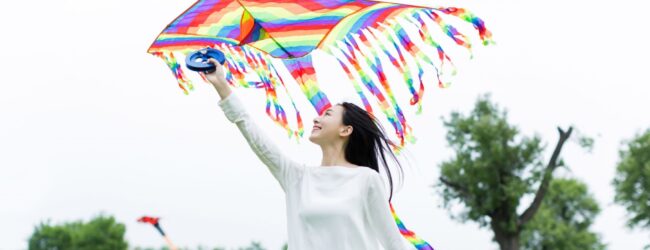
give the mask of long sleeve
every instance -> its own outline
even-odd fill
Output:
[[[258,157],[268,168],[272,174],[280,184],[282,188],[286,193],[289,186],[302,176],[304,172],[305,165],[294,161],[281,152],[281,151],[263,132],[251,118],[245,109],[238,97],[233,92],[225,98],[219,101],[218,104],[229,121],[236,124],[239,129],[251,148]]]
[[[368,189],[366,207],[368,214],[372,232],[379,241],[384,250],[401,250],[414,249],[411,245],[407,244],[406,240],[400,233],[396,223],[390,211],[388,200],[388,196],[380,175],[374,171],[368,178]]]

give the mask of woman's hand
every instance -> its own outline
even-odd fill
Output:
[[[214,64],[216,67],[215,71],[214,71],[210,73],[204,73],[204,74],[208,80],[212,85],[216,85],[227,84],[227,82],[225,78],[224,69],[224,68],[219,62],[212,58],[208,58],[208,62]]]
[[[222,99],[226,98],[231,92],[230,87],[225,77],[224,68],[219,62],[212,58],[211,57],[208,61],[216,66],[215,71],[210,73],[202,73],[206,78],[215,88],[219,94]]]

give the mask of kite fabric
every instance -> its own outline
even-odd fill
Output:
[[[162,229],[159,223],[159,217],[154,217],[144,216],[140,218],[136,221],[140,222],[153,225],[165,240],[170,250],[177,250],[177,248],[172,242]]]
[[[163,59],[172,71],[181,89],[187,94],[193,87],[176,58],[202,48],[211,47],[221,50],[226,56],[226,78],[232,86],[264,89],[266,96],[266,114],[277,124],[285,129],[290,137],[301,138],[305,132],[300,111],[286,87],[286,79],[282,79],[278,73],[283,65],[297,82],[300,89],[319,115],[333,105],[317,83],[311,52],[317,49],[335,57],[348,77],[367,111],[374,114],[373,104],[377,106],[391,125],[399,142],[392,148],[398,152],[408,142],[413,143],[415,139],[401,104],[394,92],[397,83],[389,83],[385,73],[392,68],[402,75],[404,85],[410,93],[408,104],[417,108],[416,113],[420,113],[425,86],[424,73],[428,69],[436,73],[438,86],[445,87],[441,77],[445,72],[456,72],[451,59],[439,42],[434,39],[434,33],[450,39],[450,43],[468,49],[472,48],[470,38],[446,22],[445,18],[459,19],[470,24],[475,29],[484,45],[492,43],[491,35],[480,18],[462,8],[444,7],[434,8],[376,1],[322,0],[281,1],[277,0],[199,0],[164,29],[147,51]],[[286,94],[295,113],[295,123],[288,118],[286,105],[281,104],[278,97],[280,90]],[[417,35],[408,34],[407,29],[417,30]],[[381,57],[387,58],[391,64],[382,62]],[[444,65],[449,65],[452,70],[445,70]]]

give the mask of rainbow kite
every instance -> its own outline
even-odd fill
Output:
[[[451,43],[471,50],[470,38],[443,20],[448,17],[465,21],[475,28],[484,45],[492,43],[491,35],[480,18],[461,8],[435,8],[374,1],[326,0],[275,1],[271,0],[201,0],[194,4],[166,27],[149,48],[148,52],[163,59],[171,69],[181,89],[187,94],[193,87],[176,58],[202,48],[211,47],[221,50],[226,54],[227,79],[232,86],[263,89],[266,94],[266,114],[287,131],[289,137],[303,137],[304,131],[301,115],[278,72],[278,67],[285,67],[297,82],[301,90],[319,115],[332,105],[317,83],[311,52],[318,49],[335,57],[349,78],[366,109],[374,114],[372,103],[376,104],[392,126],[399,142],[393,147],[397,152],[408,142],[414,142],[412,131],[402,107],[403,102],[394,93],[395,83],[388,83],[386,72],[389,67],[402,74],[403,83],[410,93],[408,104],[417,107],[417,113],[421,113],[421,106],[426,83],[422,76],[426,70],[433,70],[438,77],[436,85],[445,86],[441,79],[445,64],[451,66],[449,72],[455,72],[449,56],[433,36],[448,37]],[[286,93],[295,113],[295,122],[289,122],[285,106],[278,101],[278,90]],[[391,64],[383,63],[380,57],[386,57]],[[273,63],[272,58],[282,63]]]
[[[148,52],[163,59],[173,72],[181,89],[187,94],[193,87],[176,58],[208,46],[226,53],[226,78],[232,86],[263,89],[266,95],[266,114],[277,124],[284,128],[290,137],[301,138],[304,133],[303,122],[300,112],[279,73],[282,67],[287,69],[318,114],[332,106],[326,94],[321,89],[317,81],[311,53],[315,50],[323,51],[335,58],[349,79],[367,111],[376,116],[373,104],[381,111],[393,128],[399,142],[392,147],[397,153],[408,142],[412,144],[415,140],[401,101],[394,91],[396,83],[387,81],[387,70],[396,70],[401,76],[404,85],[410,93],[408,104],[417,108],[415,113],[420,113],[426,82],[423,76],[426,71],[434,72],[438,78],[434,85],[445,87],[441,77],[447,72],[456,73],[450,56],[443,48],[443,41],[471,51],[472,45],[470,38],[448,23],[449,19],[456,19],[468,24],[464,29],[475,29],[484,46],[493,43],[491,35],[480,18],[462,8],[444,7],[436,8],[366,0],[199,0],[167,26],[150,46]],[[395,214],[396,221],[403,235],[420,249],[432,249],[429,245],[404,228]],[[279,100],[279,90],[285,93],[295,113],[295,122],[290,122],[285,107]]]

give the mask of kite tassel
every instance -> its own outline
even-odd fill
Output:
[[[380,107],[382,112],[385,114],[388,120],[395,130],[395,132],[400,141],[400,145],[404,145],[404,131],[395,112],[395,109],[388,101],[381,90],[374,83],[370,76],[366,74],[362,67],[357,53],[363,53],[356,50],[349,40],[346,40],[341,43],[346,46],[341,46],[340,50],[345,56],[349,63],[353,65],[360,77],[361,81],[373,96],[375,96],[376,100]],[[365,57],[365,61],[371,68],[373,64],[368,57]],[[362,54],[359,56],[363,57]]]
[[[392,203],[389,202],[391,213],[397,225],[400,232],[400,234],[419,250],[435,250],[432,246],[422,239],[418,237],[415,233],[407,229],[403,223],[397,215],[392,204]]]
[[[433,10],[437,11],[454,16],[455,16],[467,22],[472,24],[474,28],[478,31],[480,38],[484,45],[494,44],[495,43],[492,37],[492,33],[487,29],[483,20],[477,16],[463,8],[451,7],[445,8],[437,8]]]
[[[419,36],[413,37],[408,34],[397,20],[393,19],[383,22],[377,23],[375,28],[378,28],[385,37],[391,40],[397,52],[403,61],[402,50],[411,55],[420,69],[419,62],[433,66],[436,71],[436,76],[438,79],[438,87],[444,88],[449,84],[443,84],[442,79],[446,72],[453,76],[457,72],[456,67],[450,57],[444,50],[441,45],[434,40],[427,22],[432,22],[437,24],[443,33],[458,45],[467,49],[470,54],[470,58],[473,57],[470,39],[455,27],[444,22],[441,16],[436,11],[458,17],[468,22],[473,24],[475,29],[481,34],[481,38],[485,45],[492,43],[491,34],[487,29],[481,19],[463,9],[455,8],[447,8],[443,9],[426,9],[418,10],[402,16],[406,23],[413,25],[417,28]],[[439,64],[434,62],[431,56],[414,42],[417,37],[424,44],[432,46],[437,52],[437,57]],[[451,68],[447,71],[444,67],[446,63],[451,64]]]
[[[357,94],[360,98],[361,99],[366,111],[372,114],[374,113],[373,109],[362,89],[359,84],[359,82],[348,65],[351,64],[350,62],[344,59],[337,55],[331,54],[338,60],[339,64],[344,71],[348,77],[354,88]],[[339,48],[330,48],[330,52],[335,51],[341,51],[337,49]],[[346,64],[346,61],[347,61],[348,64]]]
[[[155,52],[154,55],[160,58],[165,62],[172,72],[175,78],[177,79],[178,85],[183,91],[186,95],[190,94],[188,90],[193,90],[193,86],[187,78],[184,73],[181,66],[177,61],[175,57],[172,52],[165,53],[161,52]]]
[[[400,60],[395,56],[388,51],[387,47],[381,39],[376,29],[369,29],[369,34],[376,42],[380,46],[380,50],[388,57],[394,67],[401,73],[404,80],[411,94],[410,105],[418,105],[418,107],[421,107],[420,102],[424,90],[421,77],[418,77],[420,85],[420,91],[416,91],[414,84],[413,77],[407,63],[401,55],[399,56]]]
[[[289,132],[296,136],[296,139],[299,143],[299,138],[303,136],[304,132],[304,127],[300,113],[295,103],[293,98],[286,87],[284,81],[278,72],[275,66],[274,66],[270,57],[266,56],[265,61],[269,63],[265,64],[269,72],[269,77],[275,86],[279,86],[281,85],[289,99],[296,114],[297,128],[296,130],[289,130]],[[286,123],[286,118],[285,121]]]
[[[404,145],[404,140],[408,133],[406,119],[403,112],[396,99],[388,81],[383,65],[372,45],[370,43],[364,33],[362,33],[356,39],[350,36],[350,39],[346,39],[345,43],[351,44],[354,50],[359,51],[361,55],[365,58],[366,63],[378,78],[379,85],[382,87],[387,96],[387,104],[391,109],[391,114],[395,116],[394,118],[396,122],[394,124],[398,136],[402,145]],[[356,40],[362,40],[361,44]]]
[[[298,110],[293,99],[279,74],[270,57],[252,49],[240,46],[226,45],[220,47],[225,51],[226,59],[228,63],[227,70],[232,72],[229,80],[233,86],[238,85],[247,88],[253,88],[264,89],[266,98],[265,111],[268,117],[287,131],[289,137],[295,136],[297,141],[304,135],[304,127],[300,112]],[[277,90],[281,87],[283,87],[296,113],[297,128],[293,128],[289,125],[284,106],[278,100]],[[246,79],[247,75],[251,75],[257,78],[256,80]]]

